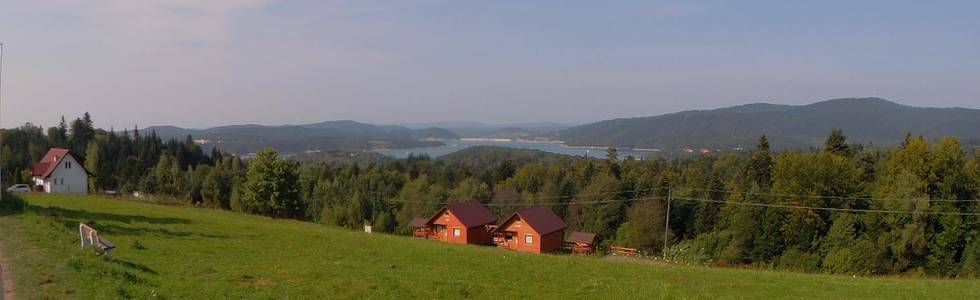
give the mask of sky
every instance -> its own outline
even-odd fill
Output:
[[[0,127],[15,127],[27,122],[54,127],[62,115],[71,119],[89,111],[99,128],[165,125],[198,128],[234,124],[296,124],[345,119],[381,124],[450,121],[502,123],[543,122],[585,123],[613,118],[656,115],[692,109],[706,109],[758,102],[805,104],[833,98],[877,96],[907,105],[980,108],[980,2],[974,1],[772,1],[486,1],[421,0],[377,1],[178,0],[112,1],[80,0],[26,1],[0,0],[0,39],[4,44]]]

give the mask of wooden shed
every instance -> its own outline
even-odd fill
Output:
[[[570,235],[566,241],[565,241],[570,250],[572,254],[581,254],[590,255],[595,253],[596,245],[596,235],[592,233],[574,232],[570,234]]]
[[[489,244],[491,240],[488,225],[494,224],[497,219],[487,208],[477,201],[466,202],[448,205],[440,210],[433,216],[425,222],[424,229],[427,233],[429,238],[457,244],[469,244],[484,245]]]
[[[415,218],[410,221],[409,226],[411,229],[414,237],[427,238],[433,234],[426,225],[428,219],[424,218]]]
[[[502,222],[494,232],[494,239],[498,247],[519,251],[537,253],[547,253],[561,250],[563,244],[564,230],[567,226],[562,220],[547,207],[535,207],[516,212]]]

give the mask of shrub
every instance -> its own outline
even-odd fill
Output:
[[[785,252],[780,258],[778,262],[779,269],[802,272],[816,272],[820,270],[821,259],[819,255],[807,253],[796,249],[792,249]]]
[[[141,243],[139,240],[134,239],[131,243],[131,247],[134,249],[138,250],[142,250],[146,249]]]
[[[857,240],[849,247],[830,250],[827,255],[823,260],[823,269],[831,273],[854,274],[858,274],[867,275],[880,273],[882,269],[888,263],[882,259],[881,251],[872,242],[865,240]]]
[[[25,207],[25,202],[21,199],[10,194],[4,192],[2,196],[2,200],[0,200],[0,211],[17,212],[22,212]]]
[[[959,273],[960,277],[971,277],[975,278],[980,277],[980,238],[970,243],[964,250],[961,269]]]
[[[668,248],[667,253],[668,259],[674,262],[693,264],[710,264],[720,256],[733,237],[729,231],[721,231],[702,234],[693,240],[686,240]]]

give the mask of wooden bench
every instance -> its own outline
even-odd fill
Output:
[[[79,228],[81,243],[81,247],[92,246],[97,255],[107,255],[116,248],[111,242],[99,235],[98,231],[87,225],[80,222]]]
[[[609,247],[611,254],[615,255],[630,256],[637,256],[639,253],[637,249],[636,248],[632,248],[620,247],[612,246],[610,247]]]

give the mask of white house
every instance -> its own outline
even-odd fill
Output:
[[[32,173],[33,179],[35,186],[42,186],[46,193],[69,193],[86,194],[88,191],[88,173],[80,163],[71,155],[67,149],[55,148],[51,148],[47,153],[34,167]]]

